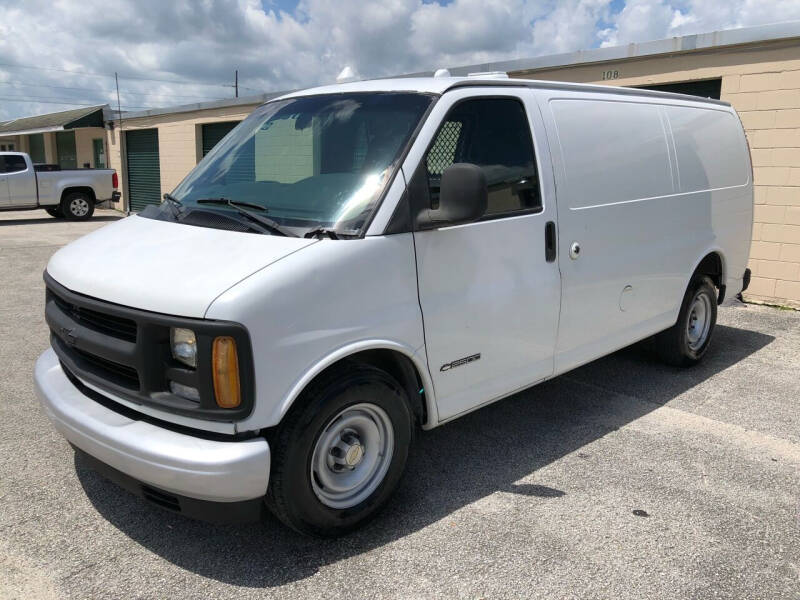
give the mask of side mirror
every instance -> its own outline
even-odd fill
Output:
[[[479,166],[468,163],[454,163],[445,169],[442,174],[438,208],[429,210],[430,226],[455,225],[473,222],[483,217],[486,211],[488,199],[488,190],[486,177],[483,171]]]

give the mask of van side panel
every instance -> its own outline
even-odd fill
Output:
[[[563,372],[674,325],[688,280],[699,261],[710,251],[718,251],[735,269],[740,279],[747,256],[752,216],[752,195],[749,165],[741,129],[729,108],[677,101],[629,98],[585,92],[543,91],[537,94],[542,105],[553,155],[559,218],[559,263],[562,275],[562,304],[556,360],[556,373]],[[569,258],[573,242],[580,245],[579,257]],[[678,127],[678,142],[673,141],[673,120]],[[697,130],[690,137],[686,128]],[[715,152],[722,143],[728,148]]]
[[[736,114],[730,109],[705,105],[691,106],[664,106],[670,127],[677,158],[677,173],[680,191],[696,198],[707,194],[711,212],[711,227],[715,237],[714,245],[723,258],[723,276],[727,287],[726,294],[729,298],[741,291],[742,277],[747,263],[752,236],[753,206],[753,192],[750,160],[743,128]]]

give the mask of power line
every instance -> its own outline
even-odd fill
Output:
[[[11,68],[16,68],[60,72],[85,76],[98,77],[106,77],[113,78],[115,75],[93,73],[49,67],[27,65],[6,63],[0,62],[0,66]],[[159,78],[149,78],[137,76],[126,76],[124,75],[119,77],[123,79],[149,81],[155,81],[178,84],[203,86],[224,87],[224,84],[204,83],[194,81]]]
[[[57,86],[46,84],[40,84],[4,81],[0,85],[5,85],[15,87],[41,87],[55,89],[82,91],[89,91],[99,93],[106,93],[101,90],[97,90],[93,88],[74,87],[66,86]],[[208,100],[216,100],[221,98],[211,98],[207,96],[179,94],[166,93],[162,94],[146,92],[138,92],[126,91],[124,94],[143,96],[168,97],[193,98]],[[113,93],[109,91],[108,94]]]
[[[34,97],[28,97],[14,96],[12,97],[0,97],[0,100],[21,103],[33,103],[56,104],[63,105],[86,106],[98,106],[98,103],[80,103],[68,101],[38,99]],[[124,108],[133,109],[131,108],[142,109],[150,109],[154,107],[150,106],[127,106]],[[109,104],[107,102],[102,104]]]

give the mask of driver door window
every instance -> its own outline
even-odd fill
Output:
[[[489,191],[486,218],[496,218],[521,213],[538,212],[542,210],[542,204],[530,128],[522,102],[513,98],[481,98],[460,102],[452,108],[442,125],[428,152],[425,162],[427,170],[428,190],[431,208],[437,209],[442,172],[453,163],[465,162],[480,166],[486,175]]]

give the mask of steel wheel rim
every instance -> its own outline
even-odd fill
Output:
[[[710,330],[711,308],[710,299],[706,293],[701,292],[694,298],[690,307],[686,328],[688,346],[692,351],[696,351],[701,348],[706,341]]]
[[[380,485],[389,469],[394,449],[394,434],[391,421],[387,413],[375,404],[361,403],[346,408],[329,421],[318,438],[312,454],[310,473],[312,488],[318,499],[326,506],[337,509],[350,508],[366,500]]]
[[[72,214],[79,217],[84,216],[88,213],[89,209],[89,204],[83,197],[78,197],[71,200],[69,207]]]

